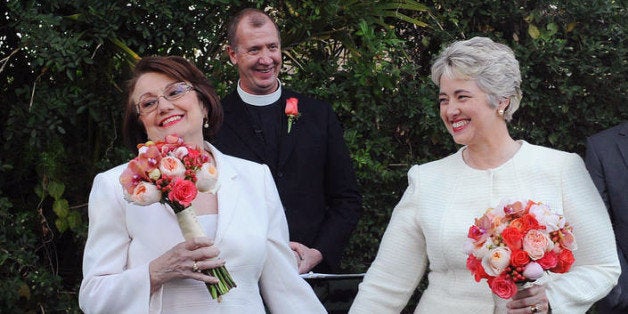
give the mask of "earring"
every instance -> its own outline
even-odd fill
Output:
[[[504,115],[504,109],[499,109],[498,112],[499,115],[502,116]]]
[[[203,127],[205,128],[209,128],[209,126],[208,119],[206,118],[203,119],[204,121]]]

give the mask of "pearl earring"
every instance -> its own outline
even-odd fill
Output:
[[[205,128],[209,128],[208,118],[207,120],[205,117],[203,127]]]
[[[502,116],[504,115],[504,109],[499,109],[498,112],[499,115]]]

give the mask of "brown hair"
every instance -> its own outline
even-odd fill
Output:
[[[281,39],[279,27],[275,21],[266,13],[258,9],[251,8],[247,8],[238,12],[231,20],[228,25],[227,38],[228,45],[234,50],[237,50],[237,38],[236,36],[237,28],[240,23],[244,18],[248,18],[248,23],[255,28],[261,27],[269,21],[273,24],[277,32],[277,36],[281,42]]]
[[[145,129],[139,118],[136,106],[131,96],[133,93],[137,82],[140,76],[147,73],[160,73],[177,80],[189,82],[193,85],[199,99],[207,111],[209,128],[203,128],[204,137],[210,139],[217,133],[222,123],[223,117],[223,113],[218,95],[217,95],[213,86],[202,72],[193,64],[184,58],[176,56],[149,56],[141,59],[134,67],[131,78],[127,83],[126,91],[127,95],[123,125],[123,135],[125,145],[135,153],[137,153],[137,144],[145,142],[148,140]]]

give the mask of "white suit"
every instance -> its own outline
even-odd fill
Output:
[[[189,279],[169,281],[151,296],[148,263],[184,240],[172,209],[159,203],[148,206],[132,205],[124,199],[119,177],[126,165],[121,165],[96,176],[89,199],[89,231],[84,255],[83,268],[84,278],[81,284],[79,298],[80,308],[89,313],[265,313],[262,297],[272,313],[325,313],[324,309],[309,285],[299,277],[294,256],[288,244],[288,229],[282,205],[268,167],[231,156],[224,155],[206,142],[206,146],[213,154],[218,168],[220,188],[217,193],[218,205],[218,222],[215,242],[237,286],[223,296],[221,304],[211,298],[203,282]],[[176,300],[168,305],[163,300]]]

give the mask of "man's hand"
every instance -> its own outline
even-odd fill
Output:
[[[290,242],[290,247],[293,251],[295,253],[295,257],[297,261],[298,269],[299,274],[303,274],[308,272],[321,262],[323,259],[321,252],[315,249],[306,246],[300,243],[296,242]]]

